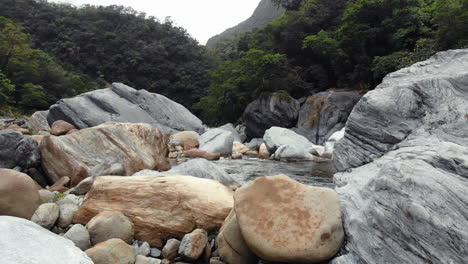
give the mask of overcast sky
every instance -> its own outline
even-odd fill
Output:
[[[129,6],[138,11],[144,12],[149,16],[155,16],[163,22],[166,16],[171,16],[178,26],[186,28],[188,32],[202,44],[205,44],[210,37],[220,33],[230,27],[234,26],[248,18],[254,11],[260,0],[56,0],[52,2],[64,2],[73,4],[79,6],[83,4],[104,5],[120,5]]]

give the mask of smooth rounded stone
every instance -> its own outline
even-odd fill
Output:
[[[135,249],[136,255],[139,255],[146,256],[150,255],[151,251],[151,249],[150,245],[146,242],[142,242],[135,240],[132,245]]]
[[[122,240],[117,238],[114,238],[100,243],[89,249],[85,251],[88,256],[93,260],[94,264],[135,264],[136,258],[134,248]]]
[[[26,136],[18,143],[15,153],[15,158],[17,166],[21,167],[22,169],[26,169],[38,167],[41,161],[41,156],[38,144],[32,137]]]
[[[78,206],[80,205],[82,201],[82,197],[71,194],[69,194],[59,199],[56,203],[57,205],[68,204],[73,204]]]
[[[189,176],[177,175],[161,175],[159,176],[138,176],[128,177],[106,176],[97,177],[91,190],[87,194],[79,212],[75,217],[74,222],[85,224],[99,212],[109,210],[119,211],[128,216],[135,225],[135,239],[148,242],[152,247],[162,247],[168,238],[179,238],[197,228],[211,231],[219,228],[232,208],[233,202],[233,194],[232,189],[216,181]]]
[[[69,193],[71,194],[80,195],[85,195],[91,188],[93,184],[94,180],[94,178],[92,177],[87,177],[87,178],[81,181],[78,185],[71,189]]]
[[[247,106],[243,114],[242,119],[246,127],[245,131],[248,138],[257,138],[262,137],[267,129],[276,126],[290,128],[295,126],[297,121],[298,113],[300,106],[296,100],[288,95],[281,93],[274,93],[269,95],[263,96],[252,102]]]
[[[232,152],[237,153],[244,154],[249,151],[251,150],[245,145],[239,142],[235,141],[234,141],[232,149]]]
[[[40,188],[28,175],[9,169],[0,169],[0,215],[14,216],[24,218],[29,220],[33,215],[41,203],[41,199],[38,192]]]
[[[136,260],[135,264],[161,264],[161,260],[155,258],[147,257],[141,255],[137,255],[139,256],[136,256]]]
[[[50,131],[51,127],[49,125],[47,121],[47,116],[49,113],[49,111],[38,111],[32,114],[32,116],[27,118],[27,121],[29,126],[31,130],[36,131]]]
[[[57,225],[61,228],[66,228],[72,224],[73,219],[74,215],[78,212],[79,208],[76,204],[70,203],[59,204],[59,212],[60,210],[59,217],[57,223]]]
[[[198,149],[190,149],[192,150],[184,151],[183,156],[190,158],[203,158],[207,160],[219,160],[220,158],[220,154],[218,153],[211,153]]]
[[[230,132],[219,128],[215,128],[208,131],[201,135],[200,140],[200,145],[199,149],[211,153],[218,153],[222,156],[230,156],[232,152],[232,148],[234,140],[234,135]]]
[[[184,150],[189,150],[195,148],[199,146],[199,140],[200,136],[197,132],[193,131],[184,131],[171,135],[170,137],[169,144],[173,146],[179,146],[183,147]]]
[[[43,203],[50,203],[54,202],[55,194],[51,192],[50,191],[45,189],[42,189],[38,191],[40,198],[40,199],[42,202]]]
[[[156,258],[158,258],[162,256],[161,253],[162,255],[162,251],[160,249],[156,248],[151,248],[150,252],[150,256]]]
[[[132,176],[146,176],[169,175],[176,175],[174,174],[192,176],[200,178],[208,179],[212,179],[218,181],[227,186],[238,184],[239,182],[231,176],[221,167],[205,159],[193,159],[188,161],[174,167],[170,170],[165,172],[161,172],[146,170],[140,171]]]
[[[156,128],[164,134],[174,133],[182,131],[194,131],[202,134],[205,130],[201,121],[186,108],[162,95],[151,93],[143,89],[137,90],[121,83],[113,83],[111,88],[101,89],[79,95],[72,98],[62,99],[49,108],[49,114],[47,118],[50,124],[57,120],[65,120],[80,129],[97,126],[107,122],[138,123],[146,123]]]
[[[71,180],[71,187],[75,186],[84,179],[91,176],[114,175],[131,175],[144,169],[152,169],[162,171],[169,169],[170,165],[167,157],[168,149],[166,138],[155,128],[147,124],[115,123],[111,122],[95,127],[85,129],[73,134],[59,137],[47,136],[43,139],[40,146],[42,158],[42,167],[53,183],[64,176],[69,176]]]
[[[162,250],[162,257],[165,259],[173,260],[176,256],[177,257],[179,249],[181,243],[179,240],[175,239],[169,239],[166,243]]]
[[[0,130],[0,168],[4,168],[11,169],[16,166],[16,161],[15,156],[16,148],[19,143],[23,137],[22,133],[12,130]]]
[[[245,241],[240,231],[235,212],[233,209],[227,218],[220,230],[216,239],[216,242],[218,246],[217,250],[220,257],[228,263],[231,264],[258,264],[258,257],[250,250]]]
[[[79,248],[84,251],[90,248],[91,247],[90,236],[88,231],[83,225],[79,224],[74,224],[64,235],[64,237],[70,240]]]
[[[16,264],[49,263],[86,264],[93,264],[93,261],[82,251],[78,248],[69,240],[53,233],[46,229],[30,221],[14,217],[0,216],[0,232],[1,236],[0,243],[0,249],[1,263]]]
[[[208,242],[208,237],[206,231],[201,229],[197,229],[192,232],[184,236],[179,247],[178,253],[183,257],[190,260],[195,260],[199,259],[202,255]]]
[[[299,111],[297,126],[298,127],[293,129],[295,132],[305,137],[313,143],[323,145],[332,134],[342,129],[345,125],[349,115],[362,96],[358,91],[325,91],[309,96]]]
[[[51,229],[54,225],[58,219],[59,215],[59,206],[53,203],[44,203],[39,206],[36,210],[33,216],[32,215],[31,221],[47,229]]]
[[[294,146],[298,149],[302,149],[306,152],[311,153],[315,151],[319,151],[319,147],[313,144],[306,138],[289,129],[278,127],[272,127],[266,131],[264,136],[264,140],[269,152],[273,153],[280,147],[286,145]]]
[[[242,235],[250,249],[263,260],[275,262],[298,263],[316,263],[330,259],[339,251],[344,239],[340,208],[340,201],[336,192],[331,189],[307,186],[299,183],[284,175],[258,178],[252,182],[238,189],[235,193],[235,209],[237,221]]]
[[[259,148],[259,158],[262,159],[268,159],[270,158],[270,154],[267,147],[265,143],[262,143]]]
[[[73,125],[65,121],[61,120],[57,120],[51,125],[51,129],[50,133],[55,136],[59,136],[67,134],[70,131],[74,129],[76,129]]]
[[[314,159],[313,155],[309,153],[309,152],[302,148],[298,148],[297,146],[286,145],[282,145],[284,146],[279,147],[276,151],[272,157],[276,160],[285,161],[295,161],[308,160],[312,160]]]
[[[122,213],[117,211],[105,211],[98,214],[90,220],[86,226],[90,234],[92,244],[95,245],[101,242],[114,238],[118,238],[124,241],[129,244],[132,243],[134,236],[134,225],[132,221]]]
[[[258,151],[260,147],[264,142],[263,138],[253,138],[250,142],[245,144],[249,149],[256,151]]]
[[[245,141],[245,136],[243,139],[241,136],[239,132],[235,126],[234,128],[234,125],[230,123],[229,123],[219,127],[217,128],[220,129],[230,132],[231,132],[234,137],[234,141],[236,142],[236,141],[241,143]]]

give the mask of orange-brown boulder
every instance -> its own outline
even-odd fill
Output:
[[[88,193],[81,208],[74,218],[75,223],[85,224],[98,213],[109,210],[122,212],[134,223],[135,231],[135,239],[148,242],[152,247],[162,247],[168,238],[181,238],[195,229],[199,228],[209,231],[220,227],[232,208],[233,204],[233,193],[231,189],[216,181],[188,176],[172,175],[164,175],[162,176],[139,176],[127,177],[105,176],[96,178],[92,188]]]
[[[70,131],[76,129],[73,125],[65,121],[61,120],[57,120],[52,124],[50,133],[53,135],[58,136],[64,135],[68,133]]]

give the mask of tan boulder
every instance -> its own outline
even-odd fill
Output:
[[[258,264],[258,258],[254,254],[248,247],[242,235],[238,225],[236,215],[234,210],[232,210],[229,215],[224,222],[217,236],[216,240],[218,247],[218,253],[221,258],[230,264]]]
[[[131,175],[139,171],[146,169],[158,170],[162,171],[171,168],[167,156],[167,144],[163,135],[155,128],[147,124],[116,123],[111,122],[95,127],[81,130],[75,133],[61,137],[47,136],[43,138],[40,146],[42,158],[42,166],[49,176],[51,181],[56,181],[64,176],[70,176],[72,187],[77,185],[81,180],[90,176],[115,175]]]
[[[179,255],[186,259],[192,260],[196,260],[200,258],[204,252],[206,248],[208,241],[208,236],[206,231],[202,229],[197,229],[192,232],[184,236],[179,247],[178,251]]]
[[[53,135],[58,136],[64,135],[66,134],[70,131],[74,129],[76,129],[73,125],[65,121],[61,120],[57,120],[52,124],[50,133]]]
[[[199,146],[199,140],[200,136],[197,132],[191,131],[184,131],[171,135],[170,138],[170,142],[171,144],[183,147],[184,150],[189,150],[195,148]]]
[[[153,176],[113,177],[104,176],[96,178],[92,188],[88,193],[79,211],[75,216],[74,222],[84,224],[100,212],[110,210],[119,211],[131,219],[135,226],[135,239],[148,242],[153,247],[162,247],[165,240],[172,237],[181,238],[186,234],[197,228],[209,231],[220,227],[233,205],[233,193],[231,189],[216,181],[188,176],[171,175]]]
[[[86,226],[89,232],[91,241],[93,245],[100,243],[113,238],[117,238],[121,239],[130,245],[132,243],[134,236],[134,226],[130,219],[124,215],[120,212],[116,211],[104,211],[92,218]]]
[[[241,234],[249,247],[256,255],[265,260],[275,262],[298,263],[317,263],[331,258],[338,252],[343,242],[344,236],[341,217],[339,196],[332,189],[307,186],[299,183],[284,175],[268,177],[262,177],[238,189],[235,194],[235,210]]]
[[[8,126],[7,129],[14,130],[23,134],[29,134],[31,133],[30,130],[23,128],[16,124],[12,124]]]
[[[262,159],[268,159],[270,158],[270,154],[267,147],[265,143],[263,143],[260,145],[259,152],[259,158]]]
[[[218,153],[211,153],[198,149],[190,149],[192,150],[184,151],[184,153],[183,153],[185,157],[194,158],[203,158],[207,160],[219,160],[220,158],[220,154]]]
[[[14,216],[30,220],[31,218],[41,203],[41,199],[38,190],[42,188],[27,175],[10,169],[0,169],[0,215]]]
[[[135,264],[136,260],[134,248],[126,243],[120,239],[111,239],[104,242],[98,244],[92,248],[85,251],[88,256],[92,259],[95,264]]]
[[[235,141],[233,144],[232,152],[237,153],[244,154],[246,153],[251,150],[246,146],[243,144],[239,142]]]

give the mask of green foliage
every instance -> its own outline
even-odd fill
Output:
[[[59,192],[60,193],[58,193],[54,196],[53,201],[54,203],[62,199],[67,196],[67,194]]]
[[[15,90],[15,87],[7,77],[0,71],[0,105],[5,105],[11,101],[11,96]]]
[[[437,35],[437,39],[441,47],[445,49],[452,48],[468,47],[468,0],[436,0],[435,5],[435,10],[434,23],[438,26]]]

